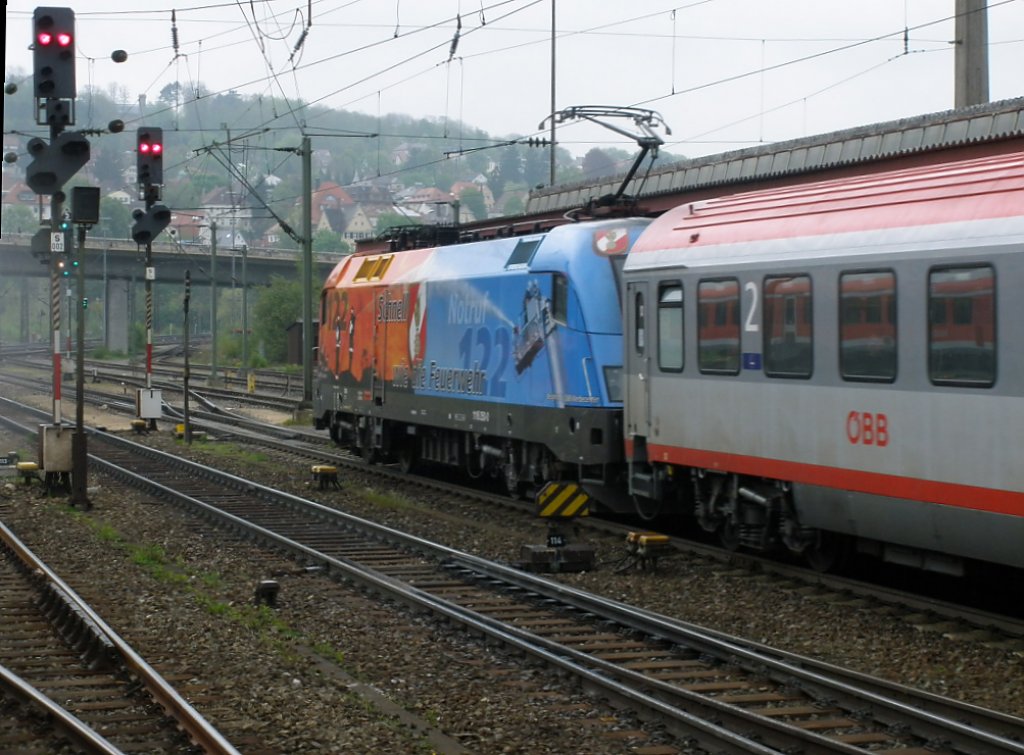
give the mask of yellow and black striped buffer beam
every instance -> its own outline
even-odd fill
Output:
[[[571,518],[589,515],[590,511],[589,501],[591,497],[575,482],[550,482],[543,487],[536,497],[536,502],[538,506],[538,516],[552,518]]]

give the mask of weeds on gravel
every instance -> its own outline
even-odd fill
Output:
[[[200,438],[193,438],[192,448],[208,453],[212,456],[250,464],[258,464],[266,462],[268,458],[266,454],[236,445],[237,444]],[[178,438],[177,443],[184,446],[184,440]]]
[[[180,562],[176,563],[169,560],[164,550],[161,546],[149,544],[150,545],[129,545],[128,549],[132,562],[148,571],[152,576],[160,581],[178,585],[188,584],[190,577]]]
[[[360,491],[360,496],[367,502],[383,508],[388,508],[402,510],[413,508],[416,505],[406,497],[392,493],[382,492],[369,488]]]
[[[157,544],[136,544],[128,542],[112,525],[68,506],[63,508],[65,514],[93,531],[97,538],[123,551],[132,562],[158,581],[185,588],[200,608],[213,616],[220,617],[256,633],[267,645],[284,658],[294,661],[301,661],[290,646],[296,642],[309,645],[315,652],[329,661],[344,667],[345,653],[326,642],[312,643],[310,638],[295,630],[271,608],[265,605],[258,606],[242,603],[232,603],[216,597],[216,593],[223,590],[225,581],[222,575],[212,572],[193,572],[185,560],[170,558],[163,547]]]
[[[324,642],[317,642],[310,647],[319,655],[324,658],[331,661],[339,666],[344,666],[345,655],[343,651],[337,649],[328,643]]]

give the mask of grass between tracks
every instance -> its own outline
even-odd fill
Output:
[[[221,441],[212,441],[206,438],[193,436],[191,447],[215,457],[252,464],[265,463],[269,458],[266,454],[246,448],[234,443],[225,443]],[[184,445],[186,441],[179,439],[177,445]]]
[[[94,532],[96,537],[123,552],[129,560],[158,582],[181,588],[191,596],[198,606],[208,613],[250,630],[277,652],[294,660],[299,659],[288,647],[293,641],[308,644],[325,658],[340,665],[344,660],[344,652],[325,643],[308,642],[302,633],[293,629],[268,605],[250,605],[223,599],[223,592],[227,583],[221,574],[193,569],[186,560],[179,556],[171,556],[160,544],[131,542],[112,525],[77,510],[66,508],[68,515],[78,520]]]
[[[134,564],[156,581],[186,591],[201,609],[212,615],[248,630],[284,660],[302,666],[305,657],[295,649],[299,644],[310,648],[319,656],[343,669],[345,674],[358,679],[358,674],[345,666],[345,652],[328,642],[316,641],[292,627],[267,605],[252,605],[225,600],[222,595],[228,588],[228,582],[217,572],[196,570],[181,556],[171,556],[160,544],[131,542],[110,523],[68,506],[62,506],[61,511],[93,532],[97,539],[120,551]],[[385,725],[410,738],[410,753],[437,755],[427,738],[409,732],[404,723],[390,714],[377,709],[374,703],[355,692],[350,691],[343,694],[354,704],[381,717]],[[425,720],[433,727],[439,727],[439,716],[431,711],[425,711]]]

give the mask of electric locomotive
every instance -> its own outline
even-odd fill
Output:
[[[621,271],[627,250],[650,221],[641,218],[580,223],[557,227],[546,233],[382,254],[354,254],[341,261],[327,279],[321,294],[314,413],[316,427],[329,430],[333,440],[360,453],[367,461],[396,460],[406,471],[423,462],[459,467],[473,477],[494,476],[514,495],[556,479],[578,479],[606,485],[624,469],[622,443],[622,372]]]
[[[633,247],[625,266],[625,444],[629,491],[641,515],[683,509],[730,547],[791,550],[824,569],[854,548],[908,565],[959,574],[970,558],[1024,568],[1024,297],[1024,153],[1016,153],[733,195],[678,207],[655,220]]]

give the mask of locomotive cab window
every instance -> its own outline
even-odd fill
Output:
[[[683,347],[683,289],[681,284],[673,283],[660,286],[657,319],[658,364],[661,370],[671,372],[681,372],[684,364]]]
[[[839,306],[840,370],[843,380],[890,382],[895,380],[897,368],[896,281],[894,272],[889,271],[841,273],[839,281]]]
[[[810,277],[805,275],[766,278],[763,285],[764,368],[765,374],[771,377],[796,378],[809,378],[813,370],[812,290]]]
[[[375,256],[366,258],[362,263],[354,278],[355,282],[375,281],[380,279],[392,262],[393,255],[386,255],[382,256]]]
[[[528,240],[519,240],[513,250],[506,263],[506,269],[514,267],[524,267],[528,265],[541,242],[540,238]]]
[[[983,266],[933,269],[929,274],[928,302],[929,374],[932,382],[937,384],[985,387],[994,385],[996,365],[995,278],[993,267]]]
[[[738,279],[700,280],[697,293],[698,319],[698,366],[701,373],[738,375],[740,368],[740,289]]]
[[[553,276],[552,283],[552,291],[550,313],[553,320],[557,323],[564,325],[568,324],[568,311],[569,289],[568,278],[563,274],[557,273]]]

